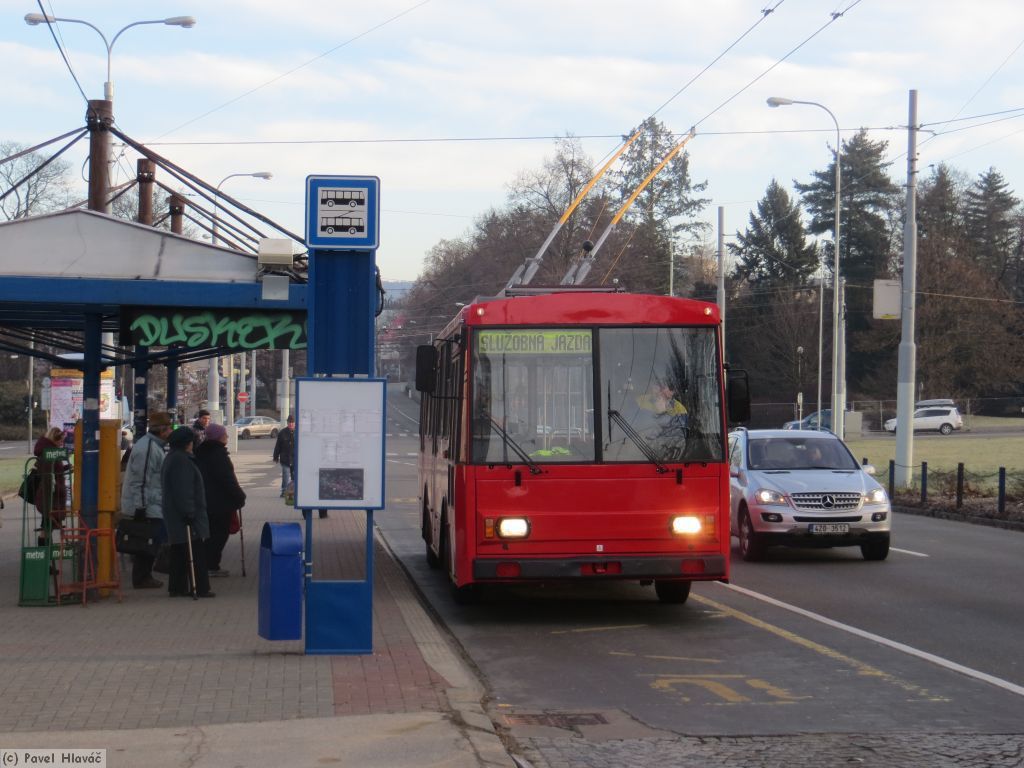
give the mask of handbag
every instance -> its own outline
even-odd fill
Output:
[[[34,503],[41,480],[41,476],[34,466],[25,477],[18,491],[18,496],[27,501]]]
[[[115,533],[115,547],[118,552],[123,554],[156,556],[160,546],[158,541],[162,528],[162,521],[155,518],[122,518],[117,525]]]
[[[239,532],[241,526],[240,513],[237,509],[231,511],[228,523],[228,531],[229,535],[233,535]]]
[[[135,509],[135,517],[122,517],[117,524],[115,532],[115,547],[116,551],[123,554],[156,556],[159,549],[159,540],[163,525],[162,519],[145,517],[145,506]],[[152,448],[152,441],[150,441],[145,457],[141,490],[141,499],[144,506],[146,498],[145,493],[149,453]]]

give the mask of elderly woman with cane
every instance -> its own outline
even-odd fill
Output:
[[[172,432],[168,440],[170,451],[164,461],[162,469],[163,513],[171,550],[168,589],[171,597],[211,598],[215,596],[210,587],[206,563],[205,541],[210,535],[202,475],[193,458],[195,434],[188,426],[181,426]]]

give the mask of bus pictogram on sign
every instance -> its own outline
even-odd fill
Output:
[[[364,219],[356,217],[340,216],[322,216],[320,222],[320,232],[328,234],[344,233],[353,234],[361,233],[365,231],[365,223]]]
[[[322,188],[320,191],[320,204],[329,208],[337,206],[346,206],[353,208],[366,205],[366,191],[362,189],[330,188]]]

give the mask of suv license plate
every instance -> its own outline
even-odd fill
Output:
[[[845,534],[849,533],[849,523],[819,523],[809,525],[808,530],[810,534]]]

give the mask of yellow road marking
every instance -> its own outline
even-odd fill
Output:
[[[828,647],[766,622],[700,595],[691,595],[691,599],[716,610],[723,615],[734,618],[775,635],[821,655],[849,666],[862,676],[873,677],[896,686],[929,701],[949,701],[945,698],[933,695],[926,689]]]
[[[677,686],[697,686],[730,703],[746,703],[750,701],[749,697],[744,696],[718,680],[707,678],[703,676],[673,676],[656,679],[651,685],[653,689],[674,693]],[[723,675],[722,678],[732,678],[740,676]],[[683,696],[683,701],[690,701],[689,697]]]
[[[709,675],[705,674],[688,674],[686,675],[676,675],[658,676],[651,686],[655,690],[674,692],[681,686],[695,686],[704,689],[730,704],[744,703],[777,704],[791,704],[803,699],[809,699],[811,696],[796,696],[787,690],[757,678],[751,678],[738,674]],[[775,701],[757,702],[721,681],[740,681],[756,691],[763,692]],[[690,701],[689,697],[682,696],[684,701]]]
[[[609,655],[617,656],[636,657],[654,660],[680,661],[716,664],[721,663],[720,659],[707,658],[685,657],[657,655],[639,655],[635,653],[625,652],[611,651]]]
[[[556,630],[550,633],[555,635],[593,632],[614,631],[628,629],[634,629],[643,628],[647,626],[646,624],[635,624],[633,625],[607,626],[603,627],[581,628],[566,630]]]

